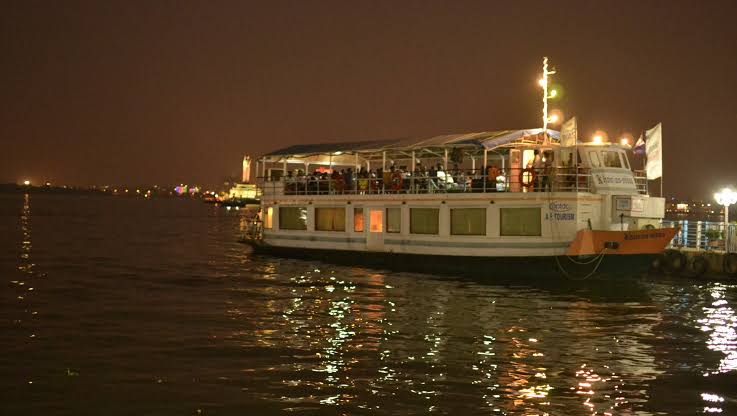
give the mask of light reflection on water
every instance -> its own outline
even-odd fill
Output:
[[[84,413],[111,408],[158,414],[230,414],[258,410],[260,415],[287,411],[311,414],[525,414],[576,415],[737,412],[737,347],[734,284],[697,282],[691,280],[496,284],[487,281],[389,272],[251,255],[235,241],[245,214],[182,201],[115,202],[110,199],[86,200],[34,197],[32,214],[28,197],[0,207],[0,231],[15,237],[1,242],[0,259],[14,293],[4,292],[0,318],[28,320],[27,312],[42,311],[32,327],[20,325],[0,341],[0,352],[18,359],[0,362],[0,372],[14,375],[3,379],[0,388],[11,393],[3,405],[10,411],[28,409],[28,403],[54,414],[60,401]],[[33,294],[33,309],[14,298],[43,273],[49,276]],[[44,335],[26,346],[30,331]],[[31,221],[33,225],[33,255],[31,251]],[[132,403],[122,397],[141,397]]]
[[[726,298],[727,286],[719,283],[714,283],[710,289],[710,294],[713,301],[710,305],[702,308],[704,312],[704,318],[697,320],[701,326],[700,329],[710,335],[706,345],[711,350],[720,352],[723,356],[716,369],[706,373],[705,375],[722,373],[737,370],[737,316]]]

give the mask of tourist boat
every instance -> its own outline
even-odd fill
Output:
[[[311,257],[327,261],[434,272],[462,272],[480,276],[541,276],[555,274],[581,280],[598,274],[634,276],[644,272],[672,239],[676,229],[661,227],[665,202],[662,197],[649,196],[646,176],[630,167],[628,142],[612,143],[597,135],[591,142],[579,142],[575,129],[566,129],[563,141],[560,132],[548,129],[548,99],[556,94],[548,91],[550,73],[546,57],[543,61],[543,127],[535,129],[457,134],[422,138],[293,146],[263,155],[255,164],[263,192],[260,213],[243,238],[256,251],[291,257]]]
[[[536,275],[561,274],[575,279],[597,275],[635,275],[646,270],[673,237],[676,229],[660,229],[665,199],[648,195],[646,177],[632,170],[627,153],[630,145],[605,142],[580,143],[570,147],[560,146],[558,131],[533,129],[523,130],[446,135],[428,138],[293,146],[264,155],[258,162],[263,190],[260,219],[249,231],[245,241],[256,251],[291,257],[310,257],[328,261],[435,272],[469,272],[480,275]],[[332,172],[352,170],[352,181],[332,177]],[[438,166],[436,173],[422,170],[422,166]]]

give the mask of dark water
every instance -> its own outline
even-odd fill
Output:
[[[477,280],[388,272],[250,255],[236,240],[245,212],[227,211],[193,201],[29,195],[0,195],[0,329],[0,414],[230,415],[269,414],[536,414],[540,415],[737,413],[737,284],[659,279],[620,281],[493,283],[503,270],[479,271]]]

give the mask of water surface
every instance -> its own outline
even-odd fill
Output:
[[[212,207],[192,200],[33,195],[0,195],[0,395],[0,414],[240,415],[251,414],[541,414],[560,415],[737,413],[737,287],[734,283],[658,278],[617,281],[508,281],[503,270],[479,270],[477,279],[398,273],[252,255],[236,239],[248,213]]]

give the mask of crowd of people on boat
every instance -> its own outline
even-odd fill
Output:
[[[287,171],[284,181],[284,193],[289,194],[357,194],[395,193],[475,192],[533,192],[559,190],[571,190],[586,185],[580,181],[581,169],[573,166],[571,159],[560,166],[554,166],[551,159],[539,154],[523,168],[505,169],[492,164],[481,169],[463,170],[455,163],[451,169],[446,169],[442,163],[426,165],[418,162],[413,170],[403,166],[390,165],[385,171],[381,166],[375,169],[360,168],[354,171],[352,167],[345,168],[321,169],[308,173],[301,169]]]

